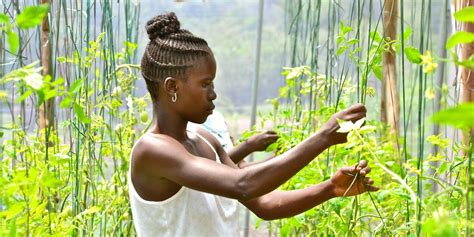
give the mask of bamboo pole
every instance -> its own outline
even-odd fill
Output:
[[[391,133],[397,135],[399,128],[399,111],[400,111],[398,87],[397,87],[396,58],[396,51],[391,47],[389,50],[383,53],[383,73],[381,101],[381,121],[389,124],[390,126]],[[395,40],[397,36],[398,0],[385,0],[383,29],[384,27],[384,38],[388,40]]]
[[[258,26],[256,44],[255,65],[253,82],[252,103],[251,115],[251,119],[250,130],[256,124],[257,108],[258,87],[260,68],[260,61],[261,47],[262,35],[263,21],[264,5],[264,1],[260,0],[259,3]],[[249,226],[250,214],[247,209],[245,215],[244,232],[244,236],[247,237],[249,236]],[[250,162],[253,161],[253,154],[250,157]]]
[[[447,54],[447,51],[445,46],[446,44],[448,33],[450,29],[448,28],[449,24],[448,24],[450,16],[450,11],[448,3],[450,1],[446,0],[444,2],[444,9],[442,15],[439,34],[438,55],[441,58],[446,58]],[[442,107],[442,101],[441,103],[442,96],[442,92],[441,90],[443,86],[445,75],[446,70],[445,69],[446,63],[440,60],[436,78],[436,87],[438,90],[435,95],[434,102],[434,111],[439,111]],[[433,134],[435,135],[439,134],[440,130],[439,124],[433,123]],[[438,152],[439,148],[436,144],[432,148],[432,152],[435,156]],[[433,182],[432,191],[437,192],[439,188],[438,184],[435,182]],[[438,167],[438,162],[433,162],[433,166]],[[431,170],[430,173],[434,175],[434,170]]]
[[[472,221],[472,213],[474,209],[472,202],[474,190],[474,179],[472,173],[472,154],[474,131],[472,127],[463,132],[462,137],[463,144],[466,144],[466,149],[462,151],[468,162],[467,172],[468,178],[466,194],[465,196],[466,200],[467,221],[466,230],[466,236],[471,236],[472,232],[472,227],[468,221]],[[461,86],[460,101],[462,103],[474,102],[474,71],[466,67],[459,67],[460,73]],[[460,60],[466,60],[474,54],[474,43],[469,43],[467,44],[461,44],[458,52]],[[457,11],[465,7],[470,7],[474,6],[474,0],[456,0],[454,3],[456,12]],[[474,33],[474,23],[468,22],[463,22],[461,25],[460,30],[468,32]]]
[[[42,72],[43,76],[51,75],[51,53],[50,30],[50,26],[48,16],[47,14],[42,21],[41,30],[41,63],[43,68]],[[54,101],[52,100],[47,100],[40,106],[39,111],[39,127],[40,131],[53,125],[54,125],[53,119],[53,115]],[[41,0],[41,4],[50,4],[50,0]]]
[[[460,97],[461,102],[474,102],[474,71],[466,67],[460,67],[461,75],[461,99]],[[460,60],[466,60],[474,54],[474,43],[470,43],[468,44],[461,44],[460,49],[460,54],[459,56]],[[468,145],[474,133],[474,129],[472,128],[463,134],[463,140],[464,144]],[[462,25],[462,30],[468,32],[474,33],[474,23],[463,22]],[[470,6],[474,6],[474,0],[463,0],[457,2],[461,5],[458,5],[459,9]]]

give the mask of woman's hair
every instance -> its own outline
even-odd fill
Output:
[[[190,32],[180,28],[180,24],[174,12],[168,13],[156,16],[147,22],[146,28],[150,41],[147,45],[141,61],[141,71],[147,85],[147,88],[154,102],[158,101],[158,89],[161,82],[167,77],[172,77],[176,78],[184,75],[187,68],[192,66],[193,62],[199,57],[212,54],[207,42],[203,39],[195,36]]]

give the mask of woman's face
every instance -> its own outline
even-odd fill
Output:
[[[217,96],[214,90],[214,85],[213,81],[216,73],[216,64],[213,55],[205,56],[198,58],[192,66],[186,70],[185,80],[181,80],[180,87],[178,93],[178,98],[177,105],[179,104],[181,113],[186,120],[196,123],[202,123],[206,121],[207,117],[211,114],[215,107],[212,101],[216,99]]]

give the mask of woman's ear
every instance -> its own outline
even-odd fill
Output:
[[[168,95],[172,96],[176,93],[178,89],[177,80],[175,78],[171,77],[167,77],[164,81],[164,89]]]

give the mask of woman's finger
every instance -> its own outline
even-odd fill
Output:
[[[280,137],[278,135],[274,134],[270,135],[268,135],[267,139],[268,138],[272,140],[276,140]]]
[[[346,175],[351,176],[355,176],[355,174],[356,168],[353,166],[350,167],[347,166],[343,167],[339,170]]]
[[[366,167],[367,167],[368,163],[366,160],[360,160],[358,164],[358,166],[362,169]]]
[[[379,187],[374,186],[370,185],[366,185],[365,189],[368,191],[378,191],[379,189]]]
[[[359,103],[360,104],[355,104],[348,108],[348,111],[355,112],[365,112],[367,111],[364,105]]]
[[[371,185],[375,182],[370,178],[366,177],[364,179],[364,183],[370,185]]]
[[[360,174],[363,176],[368,175],[366,174],[370,173],[371,169],[370,167],[366,167],[362,169],[361,168]]]
[[[366,112],[357,112],[359,113],[355,113],[347,115],[343,120],[348,121],[356,122],[357,121],[365,117],[366,117]]]

